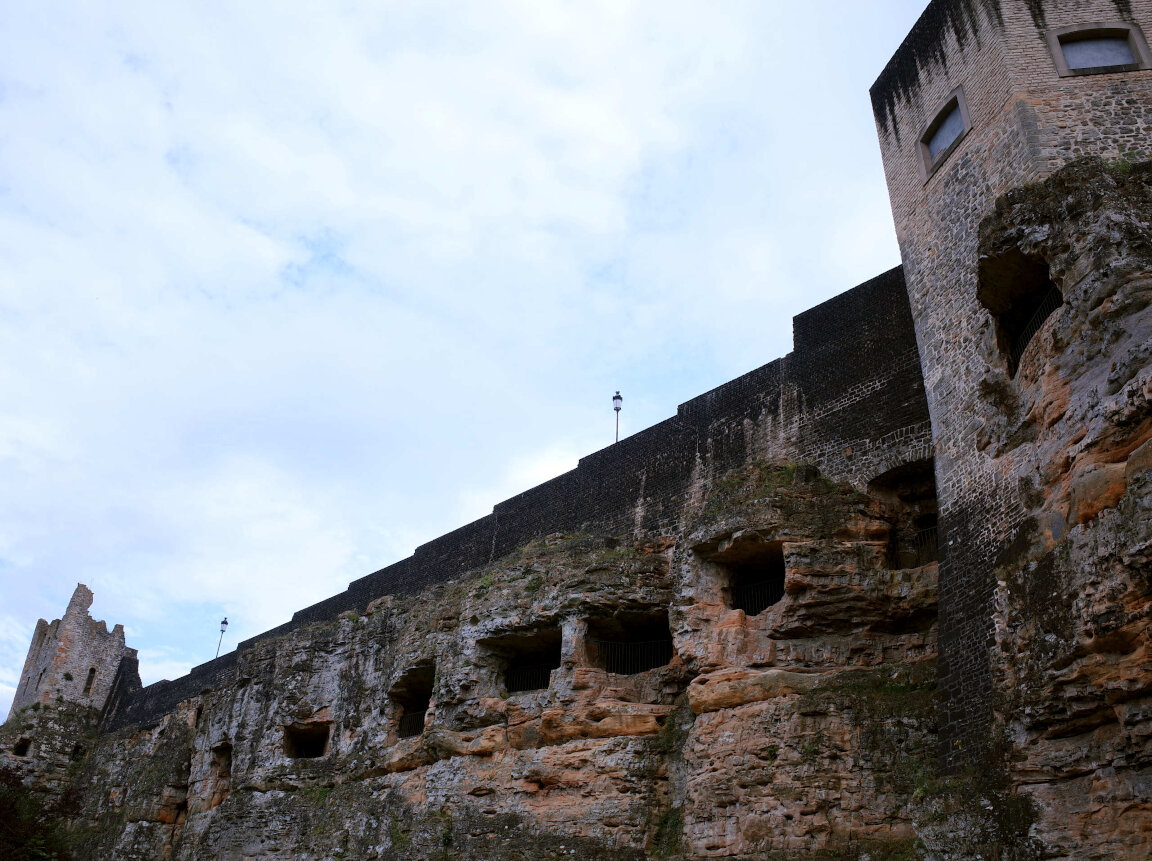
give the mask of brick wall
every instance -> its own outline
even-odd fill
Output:
[[[991,334],[989,314],[976,299],[978,226],[1001,193],[1047,175],[1075,156],[1147,158],[1152,152],[1152,71],[1060,78],[1046,36],[1052,27],[1122,20],[1136,21],[1146,34],[1152,30],[1152,0],[934,0],[874,85],[871,93],[923,369],[933,429],[943,543],[940,578],[941,648],[941,740],[945,754],[962,759],[984,747],[991,722],[992,681],[988,653],[991,638],[994,559],[1016,530],[1022,511],[1011,463],[996,462],[978,450],[974,404],[987,367],[980,346]],[[971,120],[971,129],[932,177],[926,179],[919,149],[920,136],[951,92],[962,85]]]

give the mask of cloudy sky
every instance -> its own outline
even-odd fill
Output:
[[[623,392],[622,433],[631,434],[675,413],[677,404],[791,350],[791,316],[898,263],[867,90],[922,8],[925,0],[659,2],[519,0],[386,2],[145,2],[5,3],[0,39],[0,717],[6,714],[37,617],[58,618],[78,581],[95,590],[94,617],[124,623],[146,682],[175,677],[214,655],[221,616],[231,619],[225,649],[492,508],[493,503],[568,469],[613,438],[612,392]]]

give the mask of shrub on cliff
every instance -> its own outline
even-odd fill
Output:
[[[0,861],[71,861],[71,856],[59,827],[59,812],[54,805],[46,804],[41,794],[24,787],[19,775],[11,770],[0,768]]]

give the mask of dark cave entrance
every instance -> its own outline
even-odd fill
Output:
[[[394,685],[389,695],[399,709],[397,724],[397,735],[402,738],[411,738],[421,735],[425,727],[426,715],[432,698],[435,678],[435,663],[428,662],[415,665],[407,670]]]
[[[673,639],[670,630],[667,611],[654,612],[624,612],[611,617],[589,619],[587,646],[589,659],[592,665],[618,675],[632,675],[669,664],[674,654]]]
[[[892,526],[886,551],[888,567],[892,569],[902,569],[919,567],[938,561],[939,543],[937,498],[933,459],[929,458],[898,466],[873,479],[868,485],[868,493],[882,502],[887,510]]]
[[[1027,255],[1016,248],[997,256],[981,258],[979,265],[979,284],[976,297],[990,312],[995,323],[997,346],[1007,365],[1009,376],[1015,377],[1025,351],[1045,322],[1065,302],[1061,292],[1052,279],[1047,261],[1036,255]]]
[[[284,749],[287,756],[294,759],[305,758],[320,758],[327,754],[331,730],[331,722],[306,722],[284,726]],[[229,769],[231,750],[229,746]]]

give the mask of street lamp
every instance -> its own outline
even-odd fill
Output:
[[[613,404],[613,408],[616,414],[616,443],[619,439],[619,417],[622,404],[622,398],[618,390],[612,399]]]
[[[222,642],[222,638],[229,624],[226,617],[220,622],[220,637],[218,641],[218,647],[216,655],[217,659],[219,656],[220,650]]]

